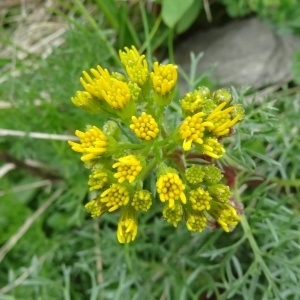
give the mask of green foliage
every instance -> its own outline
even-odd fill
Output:
[[[202,6],[202,1],[193,0],[183,1],[178,0],[174,1],[170,0],[161,0],[162,12],[162,18],[164,22],[168,27],[172,28],[176,28],[176,33],[181,33],[187,30],[194,22],[198,16]]]
[[[300,7],[298,4],[297,0],[238,0],[234,1],[228,0],[218,0],[217,3],[223,4],[229,16],[233,18],[245,16],[255,13],[259,18],[268,20],[281,31],[291,30],[299,34],[300,32],[300,21],[299,17],[300,13]],[[177,33],[182,33],[189,29],[193,25],[201,20],[202,15],[199,14],[203,9],[203,1],[192,0],[188,1],[181,1],[162,0],[157,1],[162,7],[162,18],[165,24],[170,28],[174,28]],[[220,8],[214,3],[209,7],[213,18],[218,16]]]
[[[299,17],[300,13],[300,7],[297,0],[239,0],[235,1],[225,0],[220,0],[220,2],[224,4],[229,15],[232,17],[244,16],[250,13],[255,13],[261,18],[270,20],[274,24],[281,30],[292,30],[298,33],[300,32],[300,21]]]

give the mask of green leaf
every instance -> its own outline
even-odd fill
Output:
[[[182,33],[188,29],[195,21],[196,19],[199,15],[199,13],[202,7],[202,1],[195,1],[188,9],[181,18],[178,23],[176,27],[176,31],[178,34]]]
[[[164,0],[162,3],[162,18],[164,22],[168,27],[173,28],[179,21],[183,16],[187,10],[191,7],[194,2],[193,0],[188,0],[184,1],[180,0]]]

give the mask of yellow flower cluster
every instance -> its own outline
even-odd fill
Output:
[[[116,163],[111,167],[116,168],[117,168],[117,173],[113,174],[115,178],[118,178],[118,182],[121,183],[125,181],[126,180],[130,182],[128,183],[131,183],[136,179],[137,175],[141,172],[142,168],[140,161],[133,155],[128,155],[118,159],[118,162]]]
[[[196,90],[186,94],[181,101],[182,117],[169,105],[173,99],[178,77],[177,66],[172,64],[162,65],[156,62],[150,67],[145,56],[140,54],[134,46],[119,51],[120,60],[124,68],[124,73],[110,72],[98,65],[88,72],[84,71],[80,81],[84,89],[71,98],[72,104],[92,114],[100,113],[106,121],[103,127],[87,126],[86,131],[75,130],[79,142],[69,141],[69,144],[74,151],[82,154],[81,159],[90,171],[88,183],[89,189],[99,194],[84,207],[94,217],[120,210],[117,231],[117,239],[122,244],[134,241],[138,232],[138,214],[149,210],[153,204],[162,206],[162,217],[176,228],[180,222],[184,221],[188,230],[192,232],[200,232],[215,222],[214,228],[221,227],[227,232],[237,225],[240,217],[232,204],[230,188],[221,181],[223,176],[221,170],[213,164],[212,159],[220,159],[224,154],[223,137],[232,133],[232,127],[244,117],[241,105],[232,103],[233,99],[229,90],[222,89],[211,93],[207,87],[200,87]],[[190,164],[194,157],[197,165]]]
[[[87,161],[93,159],[94,159],[104,153],[107,149],[107,139],[105,135],[98,127],[94,126],[92,126],[92,128],[85,132],[82,132],[78,130],[75,131],[76,136],[80,138],[81,145],[72,141],[67,142],[69,143],[69,144],[75,152],[80,152],[84,154],[81,158],[82,161]]]
[[[86,91],[78,91],[76,94],[76,96],[71,98],[72,103],[76,106],[85,110],[91,113],[100,113],[102,110],[100,106],[98,104],[98,100],[95,99],[92,94]]]
[[[123,186],[119,184],[112,184],[111,187],[102,192],[101,197],[101,202],[106,203],[106,205],[109,209],[107,210],[110,212],[115,210],[122,206],[126,205],[129,201],[130,197],[129,193],[125,186]]]
[[[183,211],[182,206],[178,203],[177,203],[172,207],[168,206],[170,205],[165,205],[164,209],[163,210],[163,215],[165,219],[169,222],[173,224],[174,227],[177,227],[178,222],[182,220],[183,215]]]
[[[171,64],[165,65],[161,65],[160,66],[158,62],[155,62],[153,66],[153,72],[151,73],[151,77],[153,84],[154,91],[163,96],[171,92],[174,87],[175,87],[177,80],[177,67]]]
[[[203,145],[202,150],[203,153],[213,158],[218,159],[222,157],[225,152],[225,150],[223,146],[214,138],[206,138]]]
[[[243,118],[243,112],[237,104],[229,106],[232,98],[228,90],[220,90],[211,95],[207,91],[203,92],[203,88],[198,91],[197,90],[192,94],[188,94],[182,99],[181,103],[184,113],[188,115],[183,121],[179,128],[179,134],[183,142],[182,146],[185,151],[191,150],[194,142],[197,150],[213,158],[218,159],[224,155],[225,151],[224,146],[217,140],[222,136],[229,134],[232,127]],[[201,111],[191,115],[188,114],[199,110]]]
[[[206,121],[210,121],[213,125],[210,129],[210,130],[214,135],[219,136],[225,135],[229,133],[229,129],[237,122],[238,122],[242,116],[238,115],[233,118],[232,118],[230,114],[234,109],[233,105],[229,107],[224,110],[222,110],[227,104],[226,102],[222,102],[206,119]]]
[[[187,93],[183,99],[181,101],[181,106],[183,111],[188,113],[189,114],[195,114],[195,113],[200,111],[202,107],[204,102],[204,98],[203,97],[198,91],[194,91],[193,93]]]
[[[91,214],[91,215],[93,218],[98,217],[105,213],[107,210],[108,212],[108,208],[105,203],[101,202],[101,201],[98,196],[98,198],[96,198],[86,204],[85,207]]]
[[[156,138],[159,132],[158,124],[152,116],[153,115],[148,115],[144,112],[142,112],[141,116],[138,118],[134,116],[132,116],[132,120],[133,124],[130,125],[130,129],[133,130],[133,131],[138,138],[146,140],[150,140]]]
[[[186,224],[187,228],[192,232],[202,232],[204,228],[205,228],[207,223],[207,219],[203,212],[189,211],[187,215],[187,219]]]
[[[185,187],[178,175],[178,174],[172,172],[168,172],[168,173],[159,177],[156,184],[158,194],[159,194],[160,199],[162,202],[169,201],[169,206],[170,208],[174,207],[175,203],[175,200],[179,200],[179,199],[184,203],[186,203],[186,197],[183,191]]]
[[[230,226],[236,226],[240,220],[241,219],[239,215],[237,213],[235,208],[229,204],[228,203],[224,204],[220,205],[222,204],[216,202],[213,209],[212,210],[212,214],[216,220],[224,230],[224,231],[229,232],[230,230]]]
[[[108,181],[108,174],[100,169],[97,168],[92,171],[93,172],[89,175],[89,179],[88,184],[90,187],[90,191],[95,190],[101,190]]]
[[[205,113],[199,112],[192,116],[188,116],[179,127],[179,133],[182,139],[184,140],[183,145],[183,149],[186,151],[190,150],[192,146],[192,142],[195,142],[199,144],[203,144],[203,140],[204,132],[206,127],[211,127],[214,125],[210,122],[203,122],[202,116],[203,118],[204,114]]]
[[[125,244],[123,243],[128,243],[134,240],[137,234],[138,225],[137,222],[137,215],[136,210],[128,206],[123,209],[121,213],[120,219],[118,225],[117,233],[117,237],[120,243]]]
[[[195,190],[191,190],[189,194],[189,198],[192,204],[192,208],[196,211],[198,211],[209,210],[211,206],[210,205],[211,197],[208,192],[202,189],[203,188],[198,188]]]
[[[146,211],[151,207],[152,203],[151,193],[147,190],[138,190],[134,195],[131,204],[136,210]]]
[[[139,54],[135,47],[132,47],[132,49],[125,47],[126,52],[120,51],[122,50],[119,51],[120,59],[125,68],[128,75],[131,81],[139,85],[139,86],[143,86],[147,81],[149,74],[148,68],[148,64],[145,58],[145,55],[139,55]]]

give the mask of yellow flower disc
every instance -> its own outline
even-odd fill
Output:
[[[131,49],[125,47],[125,51],[119,51],[119,55],[122,63],[124,66],[129,77],[132,82],[134,82],[140,86],[144,85],[146,82],[148,78],[149,73],[148,68],[148,64],[145,58],[145,55],[140,55],[134,46],[132,46]]]
[[[178,222],[182,220],[183,212],[182,205],[179,203],[177,203],[173,206],[175,207],[170,208],[169,205],[165,205],[164,209],[163,210],[163,215],[166,221],[172,223],[174,227],[177,227]]]
[[[232,120],[230,112],[231,113],[234,109],[234,105],[229,107],[224,110],[222,110],[227,104],[226,102],[222,102],[206,119],[206,121],[210,121],[213,125],[209,129],[213,134],[217,136],[221,136],[225,135],[229,133],[231,127],[239,121],[242,117],[240,114],[236,115]]]
[[[207,223],[207,219],[203,213],[194,211],[196,212],[190,213],[189,212],[186,221],[186,225],[189,231],[194,232],[202,232],[204,228],[205,228]]]
[[[109,207],[108,211],[111,212],[119,208],[120,207],[126,205],[129,201],[129,197],[130,199],[129,193],[125,187],[119,184],[112,184],[112,186],[106,190],[101,194],[101,202],[106,203],[106,206]]]
[[[137,214],[134,208],[129,206],[127,206],[123,208],[121,212],[120,217],[118,224],[117,235],[118,241],[123,244],[125,243],[129,243],[135,239],[136,238],[138,226],[137,221]]]
[[[225,150],[224,148],[216,139],[212,138],[208,138],[204,140],[203,149],[203,153],[213,158],[218,159],[222,157],[225,152]]]
[[[197,211],[208,210],[209,210],[211,206],[210,205],[211,197],[208,192],[202,189],[203,188],[198,188],[198,189],[190,191],[189,196],[189,200],[190,200],[192,204],[192,208]]]
[[[169,201],[169,206],[170,208],[174,207],[175,203],[175,200],[179,200],[180,198],[183,203],[186,203],[186,197],[183,191],[185,187],[178,175],[179,174],[173,173],[168,173],[165,175],[161,175],[157,181],[156,185],[158,194],[159,194],[160,199],[162,202]]]
[[[174,64],[163,65],[159,65],[156,61],[153,66],[153,71],[151,74],[152,84],[155,91],[159,94],[163,96],[167,94],[172,91],[172,90],[176,84],[177,80],[177,66],[173,65]]]
[[[141,172],[142,168],[140,161],[133,155],[127,155],[129,156],[125,156],[118,159],[118,162],[113,165],[113,168],[117,168],[117,173],[113,175],[115,176],[113,177],[118,178],[118,182],[121,183],[125,181],[126,180],[130,182],[128,183],[131,183],[136,179],[137,175]]]
[[[105,135],[98,127],[94,126],[92,126],[92,128],[85,132],[82,132],[78,130],[77,129],[75,133],[80,139],[81,144],[72,141],[68,141],[69,144],[75,152],[80,152],[84,154],[81,158],[82,161],[87,161],[96,158],[107,150],[107,139]]]
[[[130,129],[134,132],[137,137],[141,139],[150,140],[156,138],[159,132],[158,125],[155,120],[151,115],[148,115],[144,112],[142,112],[141,116],[138,118],[134,116],[132,116],[132,118],[133,124],[130,125]]]
[[[182,139],[184,140],[183,145],[183,149],[186,151],[190,150],[192,146],[192,142],[195,142],[199,144],[203,144],[203,139],[205,128],[208,127],[212,126],[212,122],[203,122],[202,116],[203,118],[204,114],[204,113],[200,112],[198,113],[197,113],[192,116],[188,116],[179,127],[179,133]]]

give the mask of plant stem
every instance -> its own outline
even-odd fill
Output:
[[[155,158],[151,160],[149,164],[147,164],[147,165],[142,171],[139,176],[142,179],[140,180],[144,180],[145,178],[154,167],[156,164],[156,160]]]
[[[150,40],[149,29],[148,24],[147,17],[145,9],[145,2],[146,1],[143,0],[139,1],[139,5],[141,13],[144,30],[146,47],[147,51],[147,58],[149,65],[152,65],[152,52]]]
[[[279,185],[279,186],[290,187],[300,187],[300,179],[285,179],[277,178],[273,178],[272,180],[271,178],[271,182],[273,182]]]

